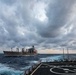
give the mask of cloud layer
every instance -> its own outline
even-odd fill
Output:
[[[72,49],[76,49],[76,17],[76,0],[0,0],[0,47],[24,47],[34,45],[38,48],[42,49],[59,48],[63,48],[61,47],[67,48],[67,47]]]

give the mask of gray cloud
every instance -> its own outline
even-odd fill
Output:
[[[76,20],[75,22],[76,16],[75,17],[76,10],[76,0],[32,0],[34,1],[28,0],[0,0],[0,46],[3,47],[16,47],[14,46],[22,47],[34,45],[38,47],[45,48],[54,48],[65,47],[69,47],[73,49],[75,49],[76,43],[75,44],[76,38],[76,33],[75,35],[76,29]]]
[[[46,27],[41,27],[41,29],[42,31],[39,30],[39,34],[40,32],[41,36],[46,37],[55,37],[63,34],[64,33],[61,31],[64,31],[60,29],[65,26],[68,21],[70,17],[71,16],[69,16],[71,12],[71,8],[73,5],[75,1],[76,0],[70,1],[72,0],[69,0],[69,3],[68,0],[67,1],[65,0],[61,1],[63,0],[58,0],[56,1],[54,0],[53,4],[50,3],[48,7],[49,7],[47,10],[47,16],[49,20],[49,21]]]

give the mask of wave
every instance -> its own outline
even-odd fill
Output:
[[[16,70],[13,68],[8,67],[7,65],[3,64],[0,63],[0,75],[20,75],[24,73],[22,72],[24,71]]]
[[[57,61],[61,59],[62,59],[62,55],[57,55],[59,56],[51,56],[44,58],[40,58],[41,62],[50,62]]]
[[[46,62],[47,61],[48,62],[61,59],[62,56],[60,55],[52,55],[54,56],[50,55],[37,55],[39,56],[27,57],[4,57],[0,58],[1,59],[0,64],[1,62],[0,67],[0,75],[23,75],[25,70],[29,70],[27,69],[32,68],[30,67],[38,63],[39,59],[41,62]]]

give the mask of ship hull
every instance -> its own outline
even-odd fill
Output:
[[[30,53],[22,52],[24,53],[20,52],[14,51],[16,52],[12,51],[3,51],[5,56],[33,56],[38,54],[36,53]]]

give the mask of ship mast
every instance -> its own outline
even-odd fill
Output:
[[[69,61],[69,49],[67,47],[67,57]]]
[[[14,51],[12,49],[11,47],[11,51]]]
[[[64,59],[64,47],[63,49],[63,61]]]
[[[19,48],[17,48],[16,49],[19,53]]]

